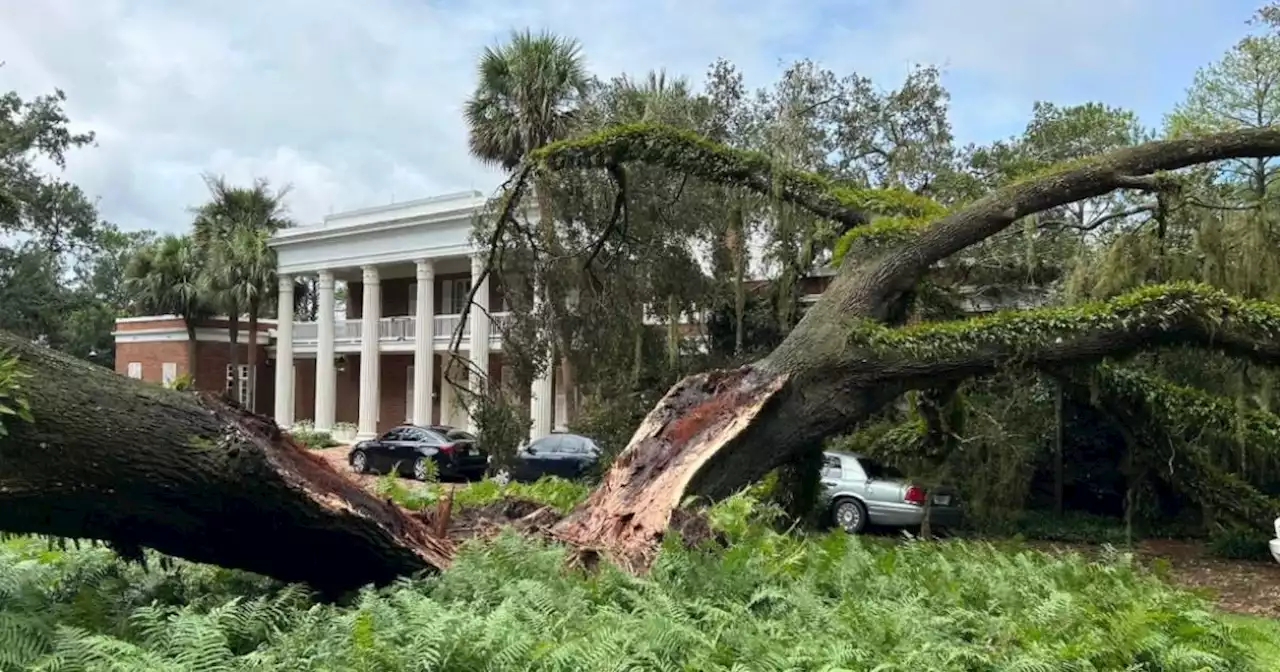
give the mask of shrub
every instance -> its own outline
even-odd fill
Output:
[[[315,430],[305,426],[303,427],[295,426],[288,432],[290,437],[297,443],[305,447],[312,449],[323,449],[333,447],[341,444],[334,440],[329,432]]]
[[[170,389],[177,391],[189,391],[194,389],[194,380],[190,374],[185,372],[178,375],[169,382],[166,386]]]
[[[1208,540],[1207,549],[1210,554],[1217,557],[1236,560],[1244,560],[1273,561],[1270,554],[1268,542],[1272,537],[1269,530],[1261,529],[1231,527],[1211,534]]]

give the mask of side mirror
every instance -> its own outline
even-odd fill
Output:
[[[523,451],[527,454],[532,455],[536,454],[537,450],[532,446],[526,446]]]

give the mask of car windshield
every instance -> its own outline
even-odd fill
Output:
[[[445,435],[448,440],[453,441],[475,441],[476,437],[471,433],[461,430],[449,430]]]
[[[867,458],[859,458],[859,462],[868,477],[874,479],[900,479],[906,477],[901,471],[895,468]]]

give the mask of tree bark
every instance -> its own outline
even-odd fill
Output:
[[[968,347],[948,349],[949,329],[893,329],[883,326],[933,264],[1002,230],[1027,215],[1122,189],[1163,190],[1170,184],[1156,173],[1227,158],[1280,155],[1280,129],[1235,131],[1202,138],[1146,143],[1006,187],[913,232],[905,241],[874,258],[844,265],[836,279],[779,347],[765,359],[737,370],[694,375],[676,384],[646,419],[591,497],[553,528],[553,535],[591,551],[602,552],[630,567],[647,564],[674,511],[688,496],[722,497],[796,458],[807,446],[857,423],[904,392],[982,374],[1016,363],[1057,366],[1094,361],[1160,345],[1194,343],[1274,363],[1280,360],[1280,344],[1275,327],[1252,323],[1240,312],[1218,323],[1215,311],[1230,311],[1229,302],[1205,301],[1177,292],[1172,302],[1153,302],[1150,313],[1136,315],[1115,304],[1116,320],[1093,325],[1084,314],[1066,330],[1058,315],[1042,314],[1039,321],[1021,325],[1027,331],[976,333]],[[700,169],[684,162],[688,155],[651,143],[602,143],[598,153],[580,143],[544,148],[538,158],[550,166],[609,166],[628,160],[644,160],[697,173]],[[855,226],[867,219],[838,209],[847,202],[828,189],[810,202],[803,187],[786,191],[788,201]],[[744,159],[740,170],[705,176],[751,187],[782,172]],[[868,324],[904,336],[899,340],[869,336]],[[722,147],[719,167],[742,157]]]
[[[228,322],[229,349],[228,360],[230,371],[230,388],[225,395],[239,404],[246,401],[238,397],[240,380],[238,340],[239,324],[239,308],[229,311]]]
[[[196,321],[192,318],[185,318],[184,323],[188,338],[186,348],[188,374],[192,387],[195,386],[198,367],[198,345],[196,329]]]
[[[270,420],[245,411],[215,395],[184,393],[129,379],[0,331],[0,348],[19,358],[19,368],[30,376],[22,386],[35,416],[33,423],[8,423],[9,435],[0,438],[0,530],[109,541],[121,548],[148,547],[175,556],[309,584],[325,592],[335,593],[450,564],[452,544],[431,535],[421,522],[391,503],[378,499],[284,436]]]

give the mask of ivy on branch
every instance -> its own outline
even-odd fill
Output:
[[[1194,345],[1211,348],[1264,363],[1280,363],[1280,305],[1264,301],[1239,299],[1213,287],[1191,283],[1149,286],[1108,300],[1061,307],[1008,311],[966,320],[922,323],[894,329],[866,319],[858,322],[848,337],[851,345],[881,355],[894,376],[918,376],[978,375],[1004,365],[1060,365],[1096,361],[1163,345]]]
[[[1254,447],[1276,446],[1280,438],[1280,416],[1261,410],[1239,411],[1234,401],[1122,367],[1101,365],[1085,373],[1054,371],[1066,391],[1077,401],[1099,408],[1142,438],[1142,445],[1155,451],[1161,478],[1207,509],[1258,529],[1269,529],[1280,502],[1266,495],[1239,477],[1223,470],[1214,464],[1209,447],[1214,442],[1245,442]]]
[[[662,166],[680,174],[697,177],[716,184],[736,186],[796,205],[822,217],[853,227],[866,224],[870,215],[898,216],[932,219],[945,214],[945,208],[931,199],[900,188],[862,188],[840,183],[815,173],[778,165],[763,153],[736,149],[708,140],[695,132],[659,124],[635,123],[614,126],[582,137],[551,143],[531,153],[528,160],[540,168],[555,171],[574,169],[608,169],[631,162]]]

